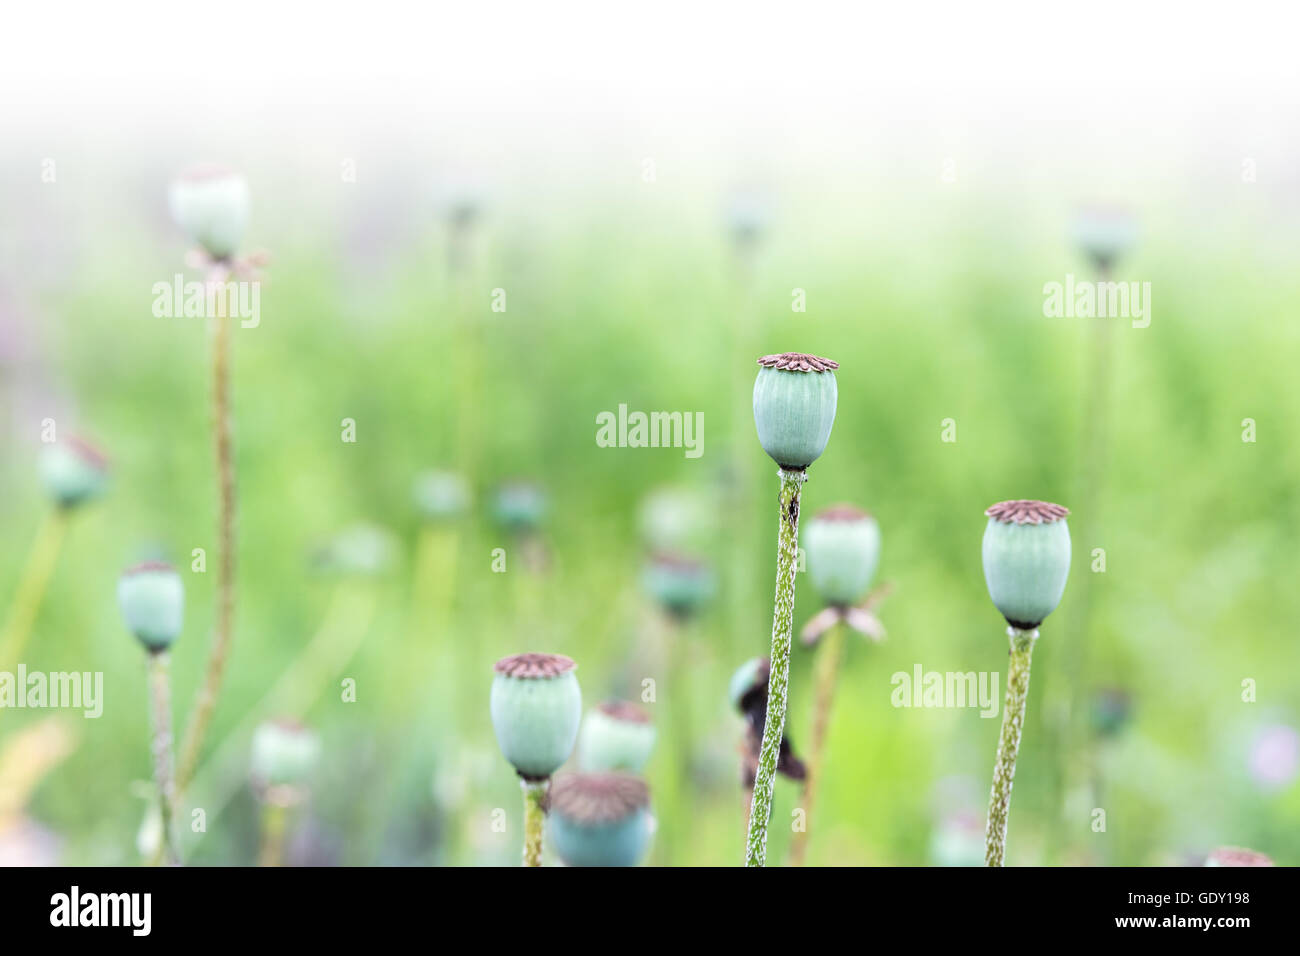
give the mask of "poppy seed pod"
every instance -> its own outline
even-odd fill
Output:
[[[1137,240],[1137,222],[1128,210],[1116,207],[1095,206],[1082,209],[1076,213],[1071,229],[1073,242],[1092,260],[1095,267],[1102,271],[1109,271],[1120,257],[1130,250]]]
[[[581,695],[573,660],[560,654],[523,653],[497,661],[490,697],[491,717],[500,750],[522,778],[538,780],[551,776],[569,757],[574,747],[581,718]]]
[[[737,668],[730,679],[728,689],[728,699],[733,708],[744,713],[746,709],[747,699],[753,693],[765,693],[770,673],[770,660],[765,657],[756,657],[745,662]]]
[[[672,615],[680,619],[686,619],[698,612],[712,596],[714,589],[714,577],[710,568],[704,562],[677,554],[661,553],[653,556],[647,564],[643,573],[643,584],[649,594]]]
[[[870,585],[878,564],[881,538],[878,525],[871,515],[851,505],[836,505],[817,514],[808,524],[804,537],[808,573],[814,587],[828,605],[846,608],[860,598]]]
[[[985,576],[990,598],[1012,627],[1024,631],[1032,631],[1058,606],[1065,588],[1071,557],[1071,545],[1066,519],[1069,510],[1059,505],[1029,500],[1012,500],[993,505],[985,512],[989,517],[983,540],[982,551]]]
[[[171,565],[160,562],[148,562],[126,570],[119,579],[117,590],[119,605],[128,629],[148,650],[155,653],[167,649],[179,635],[182,628],[184,603],[184,588],[180,575]]]
[[[241,175],[221,166],[201,166],[187,171],[172,183],[169,192],[169,206],[174,219],[192,241],[199,245],[215,260],[225,260],[233,256],[242,240],[247,224],[250,202],[247,182]]]
[[[765,356],[757,360],[760,367],[753,391],[753,409],[758,436],[763,449],[782,469],[803,471],[824,452],[833,425],[837,401],[837,386],[833,370],[839,367],[835,361],[802,353],[790,352]]]
[[[446,471],[427,471],[418,476],[414,484],[413,495],[417,507],[424,517],[432,521],[450,521],[463,515],[470,506],[471,494],[468,482],[459,474]]]
[[[251,744],[250,775],[255,785],[261,789],[298,786],[307,780],[318,762],[321,747],[319,737],[311,730],[296,722],[288,720],[275,720],[262,723],[254,733]]]
[[[47,491],[59,507],[69,509],[98,497],[107,485],[108,465],[106,458],[95,448],[83,440],[71,436],[60,441],[45,445],[40,458],[39,467],[42,479]]]
[[[608,701],[587,714],[582,726],[579,750],[579,764],[584,771],[625,771],[637,773],[642,772],[650,757],[656,737],[655,728],[647,714],[635,705],[622,701]]]
[[[1204,867],[1271,867],[1275,865],[1272,859],[1264,854],[1245,848],[1227,846],[1217,848],[1211,851],[1205,862]]]
[[[649,811],[649,794],[645,783],[637,777],[619,773],[584,773],[566,775],[554,780],[547,798],[548,828],[554,848],[567,866],[633,867],[642,858],[648,845],[652,827]]]
[[[546,493],[537,485],[526,481],[513,481],[499,486],[493,504],[493,513],[497,522],[508,531],[515,533],[528,533],[536,530],[544,517],[547,509]]]

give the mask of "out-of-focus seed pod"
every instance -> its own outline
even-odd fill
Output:
[[[623,701],[610,701],[589,712],[582,725],[579,750],[579,764],[584,771],[625,771],[635,773],[642,772],[651,755],[656,737],[655,727],[643,709]]]
[[[179,635],[183,626],[184,588],[180,575],[171,565],[160,562],[147,562],[126,570],[119,579],[117,589],[119,605],[128,630],[152,653],[168,649]]]
[[[47,492],[60,508],[70,509],[99,497],[107,485],[108,475],[108,463],[104,455],[87,441],[70,436],[61,440],[45,445],[40,456],[39,469]]]
[[[846,607],[857,601],[869,587],[878,566],[881,540],[879,526],[871,515],[851,505],[840,504],[821,511],[807,525],[804,538],[808,574],[815,589],[827,604],[836,607]]]
[[[547,799],[549,833],[556,851],[567,866],[635,866],[644,855],[649,843],[652,828],[648,789],[642,779],[623,773],[584,773],[563,775],[554,781]]]
[[[1093,206],[1077,210],[1071,226],[1072,240],[1091,260],[1095,268],[1104,273],[1109,272],[1116,262],[1135,245],[1138,233],[1137,222],[1131,211],[1118,207]]]
[[[468,511],[472,498],[469,484],[462,475],[453,472],[434,470],[421,473],[414,482],[413,495],[417,507],[423,516],[430,521],[443,522],[457,519]]]
[[[264,792],[273,788],[291,787],[298,788],[307,783],[319,762],[321,743],[317,733],[294,721],[279,719],[260,724],[252,737],[250,764],[250,776],[255,786]]]
[[[644,570],[642,579],[647,592],[666,610],[676,618],[685,619],[693,616],[702,609],[714,593],[714,576],[711,568],[702,561],[679,554],[660,553],[651,557]]]
[[[524,481],[513,481],[501,485],[497,490],[493,503],[493,514],[496,521],[506,530],[513,533],[528,533],[536,531],[545,516],[547,509],[547,497],[543,489],[535,483]]]
[[[1209,853],[1204,865],[1208,867],[1270,867],[1276,864],[1266,855],[1245,848],[1226,846],[1216,848]]]
[[[248,219],[250,202],[248,185],[244,177],[224,167],[209,165],[193,168],[176,179],[169,189],[169,204],[174,219],[193,242],[200,246],[215,260],[226,260],[234,255],[243,239]]]

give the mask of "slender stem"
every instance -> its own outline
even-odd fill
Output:
[[[765,865],[767,837],[779,751],[785,724],[795,588],[798,524],[801,490],[807,472],[778,469],[781,484],[779,503],[778,561],[775,594],[769,685],[764,730],[753,794],[746,850],[746,866],[756,867]]]
[[[148,673],[152,720],[152,751],[162,824],[162,844],[164,860],[168,865],[180,862],[175,843],[174,822],[175,789],[172,771],[172,739],[169,671],[169,654],[166,650],[150,653],[148,659]]]
[[[231,643],[235,600],[235,540],[236,502],[230,414],[230,320],[219,316],[213,321],[212,356],[212,392],[214,449],[219,493],[218,533],[219,545],[216,628],[203,682],[198,692],[182,748],[177,781],[178,789],[183,792],[191,780],[220,689]]]
[[[826,738],[836,685],[843,653],[845,625],[837,621],[823,637],[817,659],[814,712],[810,743],[810,752],[803,792],[802,805],[805,814],[804,828],[793,835],[790,857],[790,865],[799,866],[804,862],[807,850],[809,822],[813,813],[822,771]]]
[[[1038,630],[1024,631],[1012,627],[1007,629],[1011,644],[1007,680],[1007,688],[994,774],[986,834],[986,865],[1002,867],[1004,858],[1011,797],[1017,757],[1026,711],[1032,650],[1038,635]]]
[[[544,812],[543,801],[549,786],[549,779],[538,781],[521,779],[524,804],[524,828],[523,867],[540,867],[542,863],[542,843]]]
[[[289,809],[278,803],[268,802],[263,805],[261,847],[259,853],[259,867],[283,867],[285,839]]]
[[[8,671],[19,663],[31,634],[31,630],[55,566],[68,521],[68,511],[57,507],[43,518],[34,540],[7,618],[0,634],[0,669]]]

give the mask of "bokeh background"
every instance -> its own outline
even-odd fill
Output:
[[[0,161],[0,599],[6,606],[48,503],[37,473],[42,419],[97,442],[113,462],[109,493],[75,514],[25,657],[29,669],[104,672],[104,715],[0,710],[0,861],[111,864],[138,862],[150,775],[144,665],[115,607],[117,573],[144,557],[168,557],[186,575],[186,629],[173,654],[177,721],[187,716],[213,629],[215,518],[207,336],[203,320],[154,317],[152,286],[185,271],[186,242],[166,214],[167,182],[192,161],[218,159],[246,173],[254,199],[247,248],[271,251],[258,327],[234,331],[234,414],[240,510],[237,626],[227,682],[188,805],[206,809],[207,830],[182,841],[192,863],[239,864],[257,859],[260,809],[248,782],[249,738],[261,719],[293,715],[317,731],[323,745],[309,800],[290,819],[290,863],[513,865],[521,842],[518,783],[494,744],[486,703],[495,659],[529,649],[572,655],[588,707],[656,683],[657,750],[646,772],[658,825],[652,863],[734,865],[742,855],[741,720],[726,700],[732,670],[768,649],[775,559],[775,468],[758,447],[748,406],[757,355],[795,349],[838,359],[839,410],[827,453],[811,468],[803,514],[846,500],[873,511],[882,527],[885,643],[850,642],[831,727],[824,789],[811,825],[810,864],[947,864],[978,861],[998,724],[972,709],[894,708],[892,674],[1003,670],[1005,630],[984,589],[979,546],[987,505],[1011,497],[1041,498],[1073,506],[1074,562],[1065,597],[1039,641],[1013,805],[1010,864],[1190,864],[1220,844],[1247,845],[1285,864],[1300,861],[1299,432],[1300,175],[1294,66],[1269,58],[1141,61],[1143,22],[1112,32],[1059,18],[1047,25],[1073,52],[1107,52],[1037,83],[1010,66],[969,74],[973,53],[947,40],[928,55],[945,70],[898,73],[899,55],[856,69],[823,20],[782,47],[775,28],[707,66],[690,39],[681,62],[654,52],[679,21],[652,24],[625,59],[608,52],[555,67],[583,38],[632,26],[602,22],[546,53],[500,34],[427,65],[410,49],[345,64],[318,51],[299,69],[270,54],[282,20],[246,37],[227,25],[206,40],[243,67],[222,84],[166,46],[153,66],[42,86],[33,58],[3,101],[12,132]],[[1043,284],[1091,272],[1069,235],[1074,211],[1094,201],[1123,205],[1138,222],[1140,238],[1115,275],[1152,284],[1152,324],[1044,317]],[[647,550],[664,539],[709,561],[718,585],[704,612],[681,629],[642,587]],[[619,408],[704,413],[703,451],[597,447],[595,416]],[[492,519],[495,489],[522,478],[546,490],[542,562]],[[463,519],[434,527],[417,509],[412,484],[431,467],[463,473],[475,495]],[[812,654],[795,648],[789,732],[797,750],[808,733]],[[701,504],[690,528],[656,524],[645,502],[668,488]],[[778,782],[769,861],[783,859],[798,788]],[[801,576],[796,627],[819,608]],[[189,572],[192,548],[208,549],[208,573]],[[1097,339],[1105,341],[1107,386],[1095,376]],[[1035,48],[1023,72],[1059,59]]]

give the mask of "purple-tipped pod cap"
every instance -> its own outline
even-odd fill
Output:
[[[837,388],[834,370],[839,367],[836,361],[803,353],[790,352],[765,356],[758,360],[760,369],[754,385],[753,406],[756,428],[762,448],[782,469],[804,470],[824,452],[834,422],[837,400]]]
[[[1034,630],[1058,605],[1065,589],[1071,558],[1070,538],[1066,520],[1069,511],[1062,506],[1034,500],[1013,500],[995,504],[985,511],[989,518],[985,531],[982,548],[984,572],[990,597],[1009,625],[1020,630]]]
[[[1276,864],[1266,855],[1245,848],[1225,846],[1217,848],[1211,851],[1206,860],[1204,866],[1209,867],[1271,867]]]

